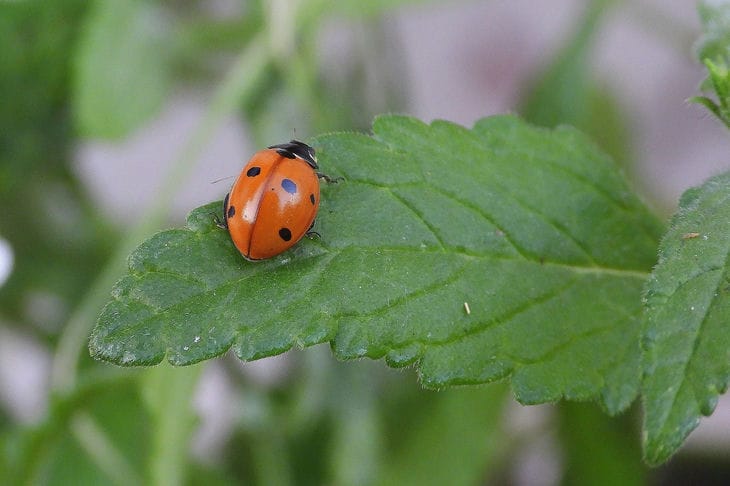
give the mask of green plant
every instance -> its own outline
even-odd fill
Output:
[[[90,339],[91,355],[121,365],[151,365],[164,359],[182,366],[223,354],[232,347],[239,359],[252,360],[327,341],[340,359],[385,357],[390,366],[416,365],[422,385],[431,388],[509,379],[517,400],[526,404],[571,400],[595,400],[612,415],[625,409],[640,393],[644,396],[647,458],[653,464],[666,460],[695,426],[700,415],[710,413],[725,385],[728,365],[716,360],[728,346],[723,328],[727,313],[727,246],[728,176],[724,174],[687,193],[660,247],[660,261],[651,274],[661,226],[624,184],[616,167],[575,130],[543,131],[506,116],[483,119],[471,131],[442,121],[427,126],[411,118],[391,116],[376,119],[372,136],[333,134],[316,140],[322,166],[346,181],[325,189],[318,228],[324,236],[264,263],[245,262],[211,217],[222,205],[218,201],[191,212],[187,228],[158,233],[130,255],[129,274],[119,282]],[[646,312],[642,312],[641,294],[648,279]]]
[[[31,194],[43,193],[32,171],[42,167],[81,209],[77,226],[86,236],[69,256],[56,241],[42,239],[49,223],[13,215],[0,229],[19,250],[17,267],[26,269],[2,289],[3,316],[35,330],[23,310],[22,297],[40,287],[64,297],[61,331],[34,330],[54,352],[53,394],[46,419],[35,427],[17,426],[0,414],[0,483],[227,484],[231,482],[366,484],[473,484],[503,474],[508,456],[524,438],[511,436],[501,419],[510,393],[522,404],[554,403],[566,464],[565,482],[641,483],[645,473],[629,407],[640,401],[644,409],[644,458],[651,466],[663,463],[674,453],[727,386],[728,224],[730,177],[725,173],[686,193],[668,227],[644,203],[607,152],[627,166],[626,128],[607,87],[587,74],[595,28],[613,2],[593,1],[575,34],[525,99],[522,116],[485,117],[469,129],[442,120],[428,124],[404,115],[376,116],[369,134],[331,130],[361,128],[374,112],[398,109],[396,92],[383,89],[384,106],[373,106],[357,87],[331,86],[318,75],[314,32],[333,11],[354,18],[381,13],[393,3],[309,0],[282,11],[280,2],[250,2],[246,14],[221,20],[193,14],[191,3],[179,2],[179,12],[160,2],[97,2],[90,7],[69,3],[41,16],[39,5],[0,5],[0,48],[11,53],[0,61],[34,82],[24,98],[23,83],[0,77],[12,103],[0,107],[0,123],[11,128],[12,155],[4,155],[0,191],[3,207],[16,207]],[[151,234],[165,222],[172,196],[222,118],[238,112],[251,123],[256,143],[290,135],[277,114],[285,107],[316,148],[322,169],[344,182],[324,187],[317,227],[322,239],[306,240],[278,258],[253,264],[243,260],[214,220],[220,200],[191,211],[186,226]],[[124,137],[155,115],[182,74],[190,85],[221,76],[200,126],[184,144],[156,204],[134,228],[126,231],[106,225],[77,183],[64,155],[52,167],[44,157],[52,149],[67,154],[72,137],[63,127],[74,125],[83,137]],[[187,447],[197,419],[188,399],[207,370],[202,362],[231,350],[246,362],[328,342],[339,363],[320,347],[288,353],[296,365],[292,378],[266,386],[240,374],[233,359],[216,360],[234,383],[237,419],[219,463],[203,465],[190,459]],[[698,51],[708,67],[715,97],[697,98],[727,124],[726,32],[721,11],[702,7],[707,34]],[[227,75],[204,61],[212,54],[229,56]],[[392,367],[417,371],[395,373],[361,358],[383,359]],[[33,105],[34,93],[56,93],[52,103]],[[36,56],[47,70],[35,71],[20,60]],[[35,25],[34,42],[25,44],[26,25]],[[58,14],[72,20],[62,28],[54,25]],[[292,36],[272,36],[286,23]],[[351,79],[372,60],[360,59]],[[19,112],[29,114],[26,123],[15,123]]]

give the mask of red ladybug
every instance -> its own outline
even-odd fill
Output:
[[[319,178],[331,179],[317,172],[318,167],[314,149],[303,142],[293,140],[288,143],[272,146],[255,154],[243,169],[224,201],[224,211],[223,226],[227,228],[235,246],[247,260],[262,260],[278,255],[295,245],[313,226],[320,202]]]

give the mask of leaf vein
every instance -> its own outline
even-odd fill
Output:
[[[527,299],[521,304],[509,310],[503,314],[492,319],[483,326],[475,326],[466,330],[460,334],[442,342],[430,341],[427,343],[442,344],[450,344],[468,337],[482,333],[507,324],[520,314],[529,310],[533,307],[539,306],[557,297],[577,282],[578,278],[574,277],[569,279],[563,284],[540,296]]]
[[[193,274],[175,272],[154,267],[148,267],[142,272],[131,269],[129,274],[135,278],[138,282],[142,280],[143,275],[148,274],[154,274],[174,277],[191,283],[201,288],[206,289],[208,288],[207,284],[203,280],[192,275]]]
[[[363,312],[350,311],[335,313],[332,317],[336,319],[340,319],[346,317],[355,317],[359,318],[368,317],[379,317],[383,315],[389,310],[404,303],[409,300],[420,296],[450,284],[456,282],[466,270],[466,265],[462,266],[454,270],[452,274],[444,278],[414,290],[394,299],[388,299],[386,303],[369,311]]]
[[[490,224],[499,230],[503,234],[505,239],[518,254],[526,260],[536,260],[538,259],[527,255],[527,251],[519,245],[517,243],[512,237],[498,222],[480,207],[459,198],[453,194],[437,186],[430,186],[432,189],[465,208],[471,210],[477,214]]]
[[[425,218],[421,212],[416,209],[413,205],[404,198],[397,194],[392,188],[388,187],[387,189],[394,199],[398,201],[405,207],[409,210],[425,225],[436,240],[443,251],[448,245],[446,245],[438,233],[435,227]]]
[[[291,291],[286,294],[291,297],[287,300],[278,300],[274,311],[270,313],[268,318],[258,322],[256,325],[245,328],[245,332],[240,332],[235,344],[240,345],[243,337],[250,335],[267,326],[274,322],[276,318],[297,303],[309,301],[311,290],[315,286],[317,281],[321,280],[327,269],[342,251],[336,251],[326,256],[324,262],[320,265],[316,274],[308,276],[309,282],[304,292]],[[298,336],[291,336],[293,340]],[[292,342],[287,349],[291,348]]]
[[[526,150],[517,144],[510,144],[510,154],[522,154],[526,160],[531,160],[536,161],[564,174],[576,181],[594,190],[613,206],[623,213],[631,213],[632,209],[626,202],[616,197],[614,193],[601,186],[597,181],[588,178],[568,165],[561,164],[553,157],[546,153],[542,152],[537,153],[533,151]],[[556,137],[551,137],[551,141],[555,143],[568,154],[578,159],[586,158],[586,154],[579,152],[573,143],[563,137],[558,136]],[[644,220],[635,220],[640,227],[643,234],[652,245],[655,245],[656,236],[647,225]],[[509,137],[496,133],[494,138],[499,138],[508,143],[513,140]],[[589,154],[588,156],[595,158],[597,154]],[[610,163],[615,167],[615,162]]]
[[[667,410],[670,411],[674,409],[681,389],[685,386],[689,386],[693,396],[695,405],[700,412],[700,403],[694,390],[687,379],[687,376],[690,364],[699,347],[700,340],[699,338],[710,314],[710,309],[719,301],[719,292],[714,292],[706,311],[703,316],[692,339],[692,349],[688,354],[682,365],[681,377],[681,383],[673,392],[671,404]],[[719,287],[723,274],[721,271],[714,287],[716,291]],[[725,254],[725,263],[724,268],[727,268],[728,262],[730,258],[730,250]]]

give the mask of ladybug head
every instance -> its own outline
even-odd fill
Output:
[[[314,169],[318,169],[314,148],[298,140],[292,140],[288,143],[274,145],[267,147],[267,148],[276,150],[278,154],[291,159],[298,158],[303,160],[309,164]]]

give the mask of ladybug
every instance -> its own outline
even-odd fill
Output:
[[[319,172],[314,149],[301,141],[293,140],[288,143],[271,146],[253,155],[238,177],[224,201],[222,226],[228,230],[234,244],[245,259],[252,261],[261,260],[273,257],[289,249],[311,230],[318,210],[320,199],[319,177],[331,182],[333,180]]]

